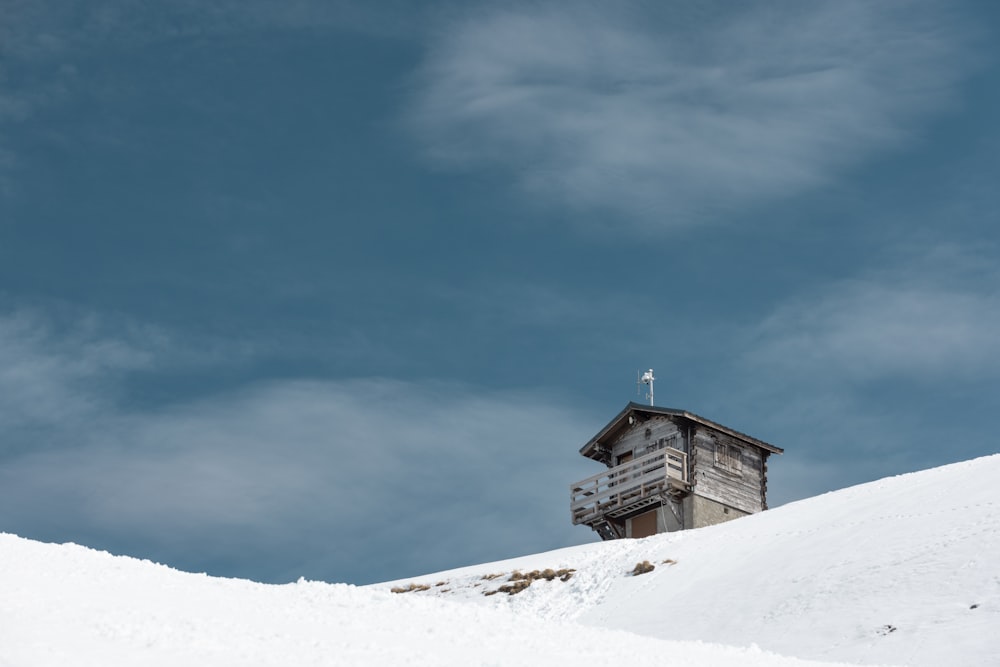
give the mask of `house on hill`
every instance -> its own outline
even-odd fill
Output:
[[[767,460],[770,454],[782,454],[782,449],[686,411],[630,402],[623,410],[581,448],[580,453],[605,465],[608,469],[571,485],[571,511],[573,524],[590,525],[603,539],[634,538],[716,524],[767,509]]]

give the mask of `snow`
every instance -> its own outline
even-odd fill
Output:
[[[69,545],[44,544],[0,533],[0,667],[31,665],[310,665],[551,665],[627,663],[637,665],[796,665],[825,664],[994,665],[1000,663],[1000,489],[1000,456],[993,456],[838,491],[711,528],[571,548],[364,587],[303,581],[280,586],[180,572],[160,565]],[[552,579],[536,578],[521,593],[483,595],[510,583],[511,574],[548,568],[575,570]],[[398,595],[389,590],[414,582],[428,588]],[[642,560],[656,566],[649,574],[628,574]]]

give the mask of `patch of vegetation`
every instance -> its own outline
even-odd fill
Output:
[[[565,568],[557,570],[549,568],[543,570],[536,570],[524,573],[515,570],[510,576],[507,584],[501,585],[497,589],[489,591],[484,591],[484,596],[490,596],[499,592],[503,592],[509,595],[514,595],[521,592],[529,587],[535,580],[544,579],[548,582],[558,578],[561,581],[566,582],[572,577],[576,570],[571,568]]]
[[[504,575],[504,573],[498,573],[494,574],[487,574],[482,576],[481,579],[489,581],[500,577]]]
[[[507,584],[502,585],[494,592],[503,592],[509,595],[514,595],[521,592],[531,586],[532,580],[528,579],[521,579]]]
[[[410,582],[411,583],[404,587],[394,587],[390,589],[392,593],[405,593],[417,591],[422,591],[429,590],[431,586],[424,584],[419,584]]]
[[[440,587],[445,585],[449,582],[445,581],[440,581],[435,584],[435,587]]]
[[[523,573],[516,571],[510,576],[510,581],[525,580],[533,581],[539,579],[544,579],[548,581],[558,578],[562,581],[568,581],[573,575],[576,569],[567,568],[556,570],[548,568],[542,571],[536,570],[527,573]]]
[[[669,558],[662,561],[662,564],[673,565],[677,563],[677,561]]]
[[[630,574],[633,576],[636,576],[650,572],[654,570],[656,566],[646,560],[636,564]]]

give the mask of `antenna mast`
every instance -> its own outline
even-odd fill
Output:
[[[653,384],[655,379],[653,373],[653,369],[649,369],[645,372],[640,374],[640,371],[637,371],[637,393],[640,393],[640,384],[644,384],[648,386],[648,390],[646,397],[649,401],[652,407],[654,404],[654,388]]]

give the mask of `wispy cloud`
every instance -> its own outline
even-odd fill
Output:
[[[575,5],[572,13],[551,4],[479,12],[450,23],[435,34],[420,72],[410,120],[430,159],[448,165],[493,164],[513,173],[520,186],[540,200],[577,209],[619,213],[640,227],[671,228],[697,222],[719,210],[797,193],[829,181],[848,167],[905,140],[924,118],[951,102],[963,64],[963,37],[945,13],[925,4],[845,2],[821,4],[777,3],[690,16],[678,4],[650,16],[648,7],[611,8],[601,4]]]
[[[904,265],[873,271],[867,275],[826,286],[815,293],[803,295],[779,307],[758,326],[750,358],[755,365],[793,376],[804,376],[823,381],[863,381],[887,377],[934,378],[996,374],[1000,368],[1000,273],[973,252],[945,246],[908,260]]]
[[[452,383],[409,383],[383,379],[266,382],[168,407],[138,410],[117,399],[115,374],[145,362],[129,341],[61,336],[36,318],[22,315],[2,321],[2,348],[27,361],[1,378],[0,413],[7,422],[28,411],[33,427],[6,438],[0,480],[0,526],[43,539],[70,539],[200,569],[225,562],[226,571],[265,576],[259,569],[264,556],[274,578],[350,578],[375,571],[370,559],[382,559],[381,571],[400,575],[591,539],[589,532],[570,526],[565,514],[567,482],[588,472],[574,450],[599,425],[532,393],[487,391]],[[419,552],[399,553],[399,544],[419,545]],[[14,391],[18,386],[30,388],[23,397]]]
[[[883,253],[880,264],[849,277],[798,290],[763,315],[757,323],[737,328],[728,347],[738,356],[718,385],[727,388],[713,395],[715,411],[733,414],[734,423],[746,422],[787,451],[774,461],[770,491],[774,504],[916,468],[934,466],[993,451],[994,441],[982,438],[983,416],[996,410],[996,384],[1000,377],[1000,279],[990,246],[973,248],[929,241],[898,243],[899,249]]]
[[[0,317],[0,428],[5,434],[5,447],[0,448],[0,458],[5,454],[21,430],[50,430],[54,424],[66,432],[75,433],[98,415],[114,399],[113,384],[123,373],[148,368],[152,362],[152,353],[161,341],[161,337],[151,330],[120,331],[117,338],[106,338],[95,318],[76,318],[71,330],[59,334],[54,321],[37,313],[22,311]]]

